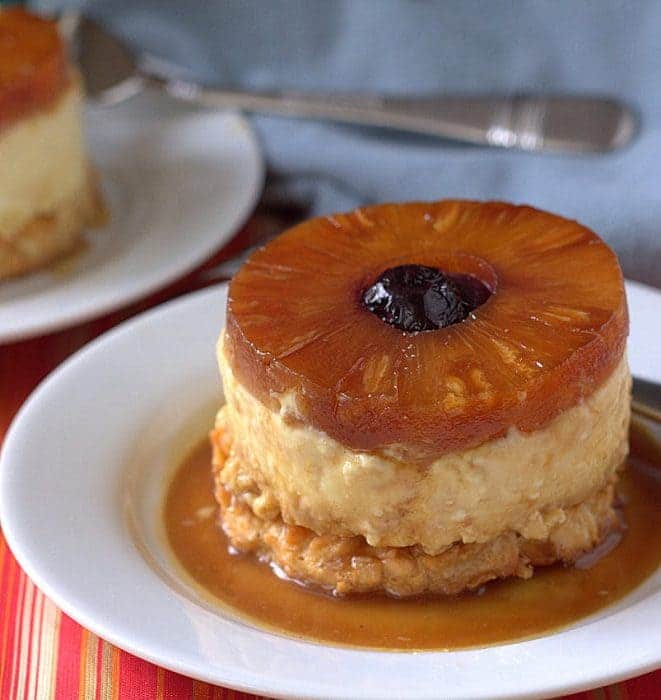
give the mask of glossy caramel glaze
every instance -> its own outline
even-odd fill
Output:
[[[13,7],[8,9],[0,9],[0,129],[33,112],[47,108],[59,97],[70,82],[70,78],[65,46],[58,33],[56,23],[36,16],[19,7]]]
[[[505,433],[512,425],[526,432],[536,430],[587,396],[608,377],[622,357],[629,326],[623,280],[616,256],[597,235],[579,223],[531,208],[501,202],[446,201],[422,203],[383,204],[340,215],[313,219],[288,231],[254,253],[234,277],[229,287],[225,349],[231,368],[241,383],[266,405],[278,411],[283,395],[294,392],[297,416],[349,448],[374,452],[394,447],[408,459],[433,459],[445,452],[473,447]],[[414,264],[479,278],[493,295],[463,321],[437,330],[410,334],[386,323],[364,307],[362,293],[388,268]]]
[[[270,568],[252,558],[228,553],[227,542],[217,522],[217,510],[212,494],[210,447],[205,439],[182,464],[169,487],[164,516],[169,542],[179,562],[204,595],[261,626],[292,635],[336,644],[406,650],[419,649],[452,649],[500,643],[544,634],[567,625],[618,601],[658,568],[661,560],[661,457],[658,447],[638,428],[631,435],[632,457],[620,485],[626,528],[621,540],[610,539],[572,568],[551,567],[537,571],[527,582],[515,579],[485,586],[478,594],[398,600],[381,596],[367,596],[338,599],[308,589],[274,575]]]

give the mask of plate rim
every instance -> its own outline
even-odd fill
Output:
[[[225,119],[239,129],[244,135],[247,148],[246,153],[251,162],[252,170],[250,181],[243,189],[246,193],[245,201],[227,227],[228,234],[215,243],[200,247],[196,254],[191,256],[184,266],[174,267],[165,274],[157,275],[151,280],[118,297],[109,294],[99,302],[73,311],[53,319],[39,320],[8,328],[0,327],[0,345],[22,341],[60,331],[101,317],[137,302],[161,290],[183,278],[227,244],[248,220],[256,205],[263,190],[266,174],[266,167],[264,153],[257,133],[248,118],[240,112],[231,110],[191,110],[188,115],[212,115]],[[166,98],[147,90],[141,98],[154,105]],[[93,148],[89,148],[91,155],[94,156]],[[103,172],[100,179],[103,184]]]
[[[271,684],[260,682],[258,673],[254,679],[234,680],[222,679],[212,673],[205,674],[182,663],[178,664],[144,648],[139,643],[114,633],[111,626],[77,611],[75,602],[62,597],[38,565],[25,555],[11,525],[11,516],[9,529],[2,527],[7,543],[21,566],[40,589],[63,611],[84,626],[122,649],[170,670],[213,683],[252,693],[266,693],[275,697],[291,696],[317,698],[328,697],[328,691],[311,688],[310,682],[287,678],[285,683]],[[158,323],[179,307],[200,303],[207,298],[221,299],[227,292],[227,284],[220,284],[179,297],[140,314],[104,333],[72,355],[43,380],[20,408],[13,420],[0,450],[0,513],[4,522],[7,510],[5,482],[5,461],[14,449],[15,426],[23,421],[48,391],[50,386],[62,380],[81,359],[93,355],[99,348],[121,336],[133,333],[135,327],[147,323]],[[637,664],[621,668],[613,668],[609,673],[589,673],[577,682],[567,679],[535,688],[530,687],[514,694],[509,690],[506,695],[490,692],[489,697],[527,698],[575,692],[615,682],[653,670],[661,665],[661,653],[655,658],[643,659]],[[399,656],[423,655],[430,659],[435,655],[446,656],[447,652],[426,651],[413,654],[393,652]],[[394,653],[359,649],[351,652],[369,656]],[[655,295],[657,302],[661,305],[661,292],[653,288],[634,283]],[[364,693],[354,694],[345,697],[377,697]],[[427,692],[410,697],[434,697]],[[504,648],[513,644],[505,644],[491,648]],[[612,616],[627,614],[626,609]],[[332,648],[321,644],[320,649]]]

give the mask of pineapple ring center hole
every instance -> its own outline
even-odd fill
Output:
[[[440,268],[419,264],[405,264],[385,269],[373,283],[363,290],[361,297],[363,306],[383,321],[403,331],[411,333],[438,330],[463,321],[490,298],[495,287],[495,278],[490,286],[473,274],[445,271]]]

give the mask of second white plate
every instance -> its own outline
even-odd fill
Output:
[[[195,110],[153,93],[146,93],[122,105],[90,110],[87,116],[89,145],[93,162],[99,172],[110,213],[109,225],[86,233],[84,251],[51,268],[0,284],[0,344],[60,329],[113,310],[141,298],[194,269],[232,237],[251,212],[262,190],[264,165],[256,139],[246,120],[236,114]]]

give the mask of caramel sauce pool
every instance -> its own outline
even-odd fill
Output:
[[[165,502],[165,523],[168,540],[181,565],[204,591],[242,617],[272,630],[313,640],[353,646],[407,650],[454,649],[505,642],[538,635],[572,623],[622,598],[656,570],[661,560],[661,450],[643,430],[636,428],[631,431],[631,458],[619,485],[627,526],[619,544],[587,568],[557,566],[538,569],[531,580],[511,579],[486,585],[482,591],[449,598],[431,597],[398,600],[379,595],[335,598],[277,577],[268,566],[249,556],[228,553],[228,543],[217,522],[217,507],[212,495],[211,451],[206,440],[198,445],[182,463],[171,482]]]

